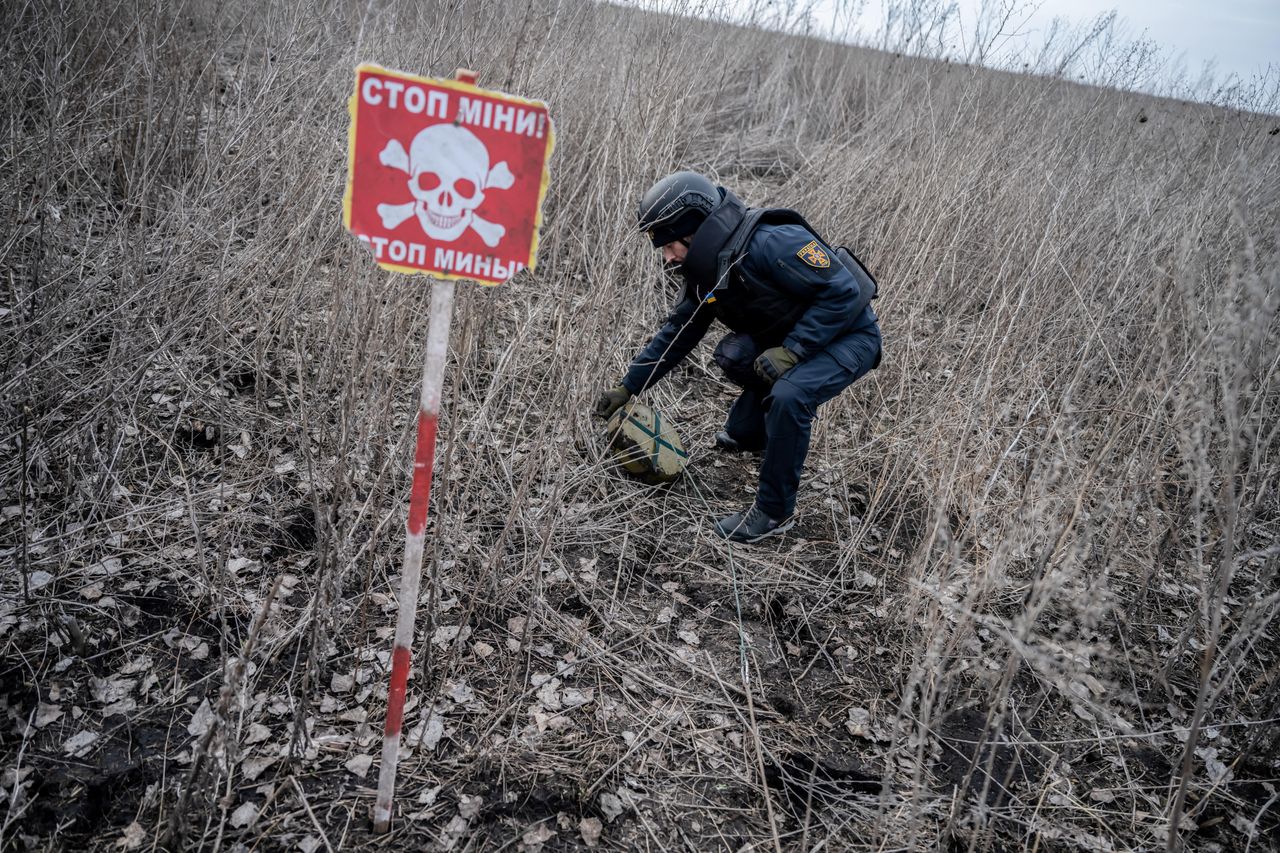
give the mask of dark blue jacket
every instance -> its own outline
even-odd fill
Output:
[[[853,332],[879,335],[877,315],[869,305],[856,316],[850,316],[858,297],[858,286],[852,274],[840,264],[831,248],[818,241],[830,264],[826,268],[812,266],[800,254],[817,237],[799,224],[761,224],[752,235],[739,270],[713,290],[686,284],[682,298],[657,334],[631,364],[621,383],[634,394],[656,383],[689,354],[705,334],[713,319],[719,319],[733,331],[752,335],[761,350],[782,345],[804,360],[825,349],[844,364],[856,364],[861,355],[843,352],[843,339]]]

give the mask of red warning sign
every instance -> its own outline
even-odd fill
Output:
[[[357,67],[355,90],[349,100],[350,117],[348,174],[344,202],[344,225],[372,251],[379,266],[393,271],[500,284],[525,268],[535,268],[542,204],[549,182],[549,160],[554,144],[554,132],[546,104],[450,80],[423,78],[366,64]]]

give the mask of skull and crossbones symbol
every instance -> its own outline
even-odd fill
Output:
[[[487,246],[495,248],[505,233],[505,226],[484,220],[475,211],[484,199],[486,190],[511,188],[515,180],[504,160],[491,169],[489,153],[484,143],[469,130],[450,124],[437,124],[422,130],[413,138],[408,153],[397,139],[390,140],[378,157],[381,164],[404,171],[408,176],[408,187],[415,201],[398,204],[378,204],[377,211],[385,228],[394,229],[410,217],[416,216],[424,232],[435,240],[454,241],[470,227],[475,230]]]

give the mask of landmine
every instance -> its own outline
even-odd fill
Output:
[[[688,456],[674,427],[653,408],[634,402],[621,408],[611,416],[606,427],[611,449],[615,459],[624,470],[645,482],[654,485],[672,481],[683,472],[687,464]]]

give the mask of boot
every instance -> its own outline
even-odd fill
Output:
[[[773,519],[753,504],[751,508],[744,512],[735,513],[718,521],[715,526],[720,536],[730,541],[748,544],[756,543],[770,536],[779,535],[793,527],[795,523],[794,514],[784,519]]]
[[[728,453],[760,452],[763,448],[749,447],[743,446],[738,440],[734,438],[725,430],[719,430],[714,437],[714,443],[717,448]]]

